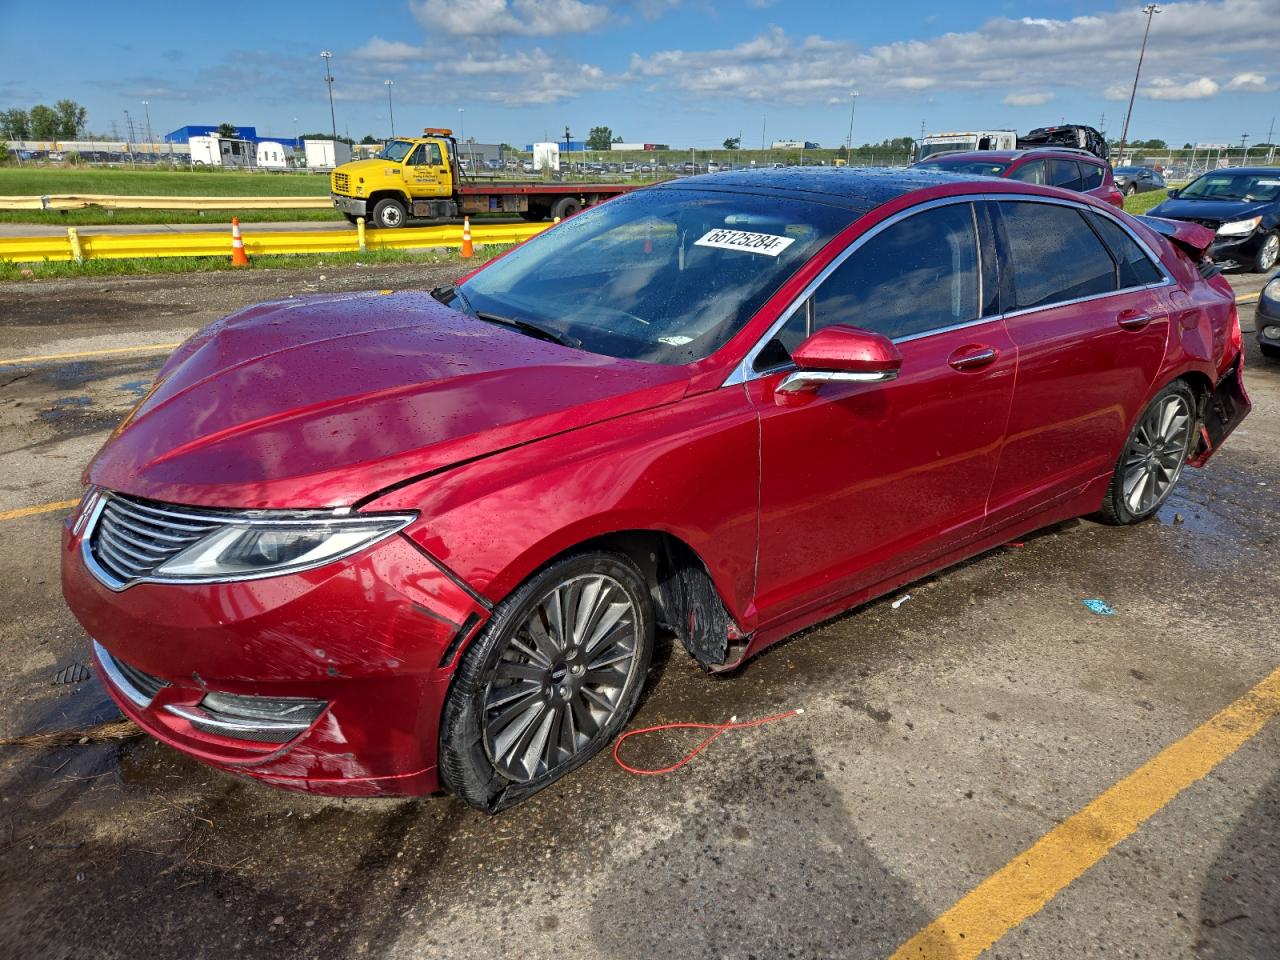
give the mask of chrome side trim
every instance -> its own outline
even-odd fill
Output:
[[[91,640],[92,649],[96,658],[104,673],[114,687],[139,709],[147,709],[154,698],[145,695],[129,682],[119,669],[110,653],[95,640]]]
[[[890,381],[897,378],[898,371],[894,370],[863,372],[847,371],[799,370],[788,375],[777,388],[777,393],[787,393],[798,392],[812,386],[816,387],[829,382],[862,382],[869,383]]]
[[[1160,258],[1142,238],[1111,212],[1069,199],[1011,192],[990,194],[975,194],[942,198],[907,208],[888,218],[857,238],[836,257],[786,308],[723,382],[722,387],[745,383],[787,369],[792,365],[776,366],[760,372],[753,369],[755,359],[791,318],[795,312],[849,256],[882,230],[908,217],[932,208],[957,203],[976,203],[984,201],[1024,201],[1059,205],[1108,218],[1125,232],[1147,256],[1163,277],[1162,281],[999,314],[893,339],[893,343],[905,343],[966,328],[1009,319],[1040,311],[1143,290],[1153,290],[1176,284]],[[979,303],[982,304],[982,251],[979,243]]]

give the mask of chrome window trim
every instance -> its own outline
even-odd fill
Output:
[[[792,368],[793,364],[785,364],[758,371],[753,368],[755,359],[791,318],[797,309],[808,300],[827,278],[867,241],[888,227],[908,217],[932,208],[959,203],[976,203],[984,201],[1025,201],[1058,205],[1108,218],[1125,232],[1156,267],[1164,279],[1158,282],[1010,311],[966,322],[893,339],[894,343],[904,343],[998,321],[1003,321],[1036,312],[1144,290],[1159,289],[1176,283],[1157,254],[1126,224],[1110,212],[1074,200],[1010,192],[991,194],[975,194],[937,199],[900,211],[863,234],[841,252],[798,294],[766,332],[752,347],[720,386],[724,387],[740,384]],[[982,245],[979,237],[978,260],[979,306],[983,303],[982,294],[983,272]]]
[[[110,653],[95,640],[91,639],[92,648],[95,656],[104,673],[114,687],[132,703],[137,707],[144,710],[149,707],[153,699],[146,696],[131,683],[119,669]]]
[[[353,521],[377,522],[396,518],[400,523],[378,539],[347,551],[303,564],[285,565],[260,571],[204,576],[161,576],[153,574],[126,580],[119,579],[103,567],[95,557],[91,544],[101,516],[114,493],[105,489],[99,490],[81,538],[80,547],[81,560],[94,578],[114,592],[121,592],[137,584],[146,583],[181,586],[238,583],[300,573],[351,557],[394,535],[414,521],[418,515],[404,512],[366,515],[354,513],[347,506],[317,512],[309,519],[302,515],[308,511],[264,510],[216,510],[186,513],[181,506],[163,510],[166,515],[176,519],[198,520],[204,523],[216,520],[222,522],[222,527],[284,527],[297,526],[312,527],[336,522],[348,527]]]

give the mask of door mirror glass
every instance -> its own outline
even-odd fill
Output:
[[[1180,191],[1176,188],[1168,189],[1167,197],[1170,199],[1174,199],[1179,195]]]

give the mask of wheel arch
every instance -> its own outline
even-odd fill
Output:
[[[542,569],[576,553],[598,550],[619,553],[630,559],[641,572],[648,587],[657,625],[675,634],[694,658],[706,669],[723,668],[744,645],[746,634],[729,611],[723,592],[710,566],[688,539],[672,531],[652,526],[637,526],[591,532],[582,526],[568,544],[562,536],[540,542],[516,559],[491,582],[487,594],[505,597]]]
[[[366,200],[368,210],[372,212],[373,207],[379,202],[385,199],[393,199],[398,201],[405,206],[407,211],[411,204],[411,201],[407,194],[402,191],[394,189],[382,189],[372,192]]]

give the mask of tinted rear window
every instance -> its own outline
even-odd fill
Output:
[[[1012,273],[1016,309],[1027,309],[1109,292],[1117,289],[1116,267],[1109,253],[1078,211],[1071,207],[1052,204],[1016,201],[1000,203],[1008,249],[1007,253]]]
[[[1078,163],[1082,173],[1082,181],[1080,189],[1086,191],[1095,189],[1101,187],[1104,181],[1104,171],[1101,165],[1086,162]]]
[[[1102,235],[1118,264],[1120,287],[1126,288],[1161,282],[1163,275],[1141,248],[1126,231],[1109,218],[1095,214],[1090,214],[1090,218]]]

